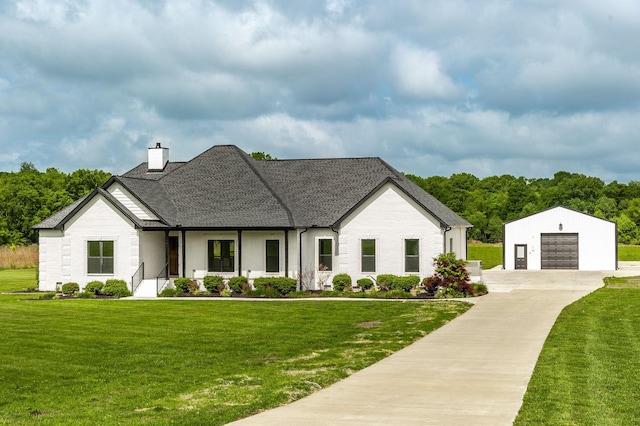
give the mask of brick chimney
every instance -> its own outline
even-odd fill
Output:
[[[155,148],[148,148],[148,171],[152,172],[156,172],[163,171],[166,165],[169,161],[169,149],[161,147],[161,143],[157,142]]]

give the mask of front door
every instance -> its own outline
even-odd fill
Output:
[[[169,236],[169,274],[172,276],[179,276],[178,247],[178,236]]]
[[[522,269],[527,270],[527,245],[515,245],[515,269]]]

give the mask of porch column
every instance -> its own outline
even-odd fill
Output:
[[[186,277],[186,230],[182,228],[181,232],[182,240],[182,277]]]
[[[287,229],[286,228],[284,231],[285,238],[284,242],[285,254],[285,277],[289,276],[289,237],[288,235],[289,233]]]
[[[169,268],[170,256],[169,251],[170,253],[169,236],[169,230],[165,230],[165,279],[169,279]]]
[[[242,230],[238,230],[238,237],[237,235],[238,243],[238,275],[241,276],[242,274]]]

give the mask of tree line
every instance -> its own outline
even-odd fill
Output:
[[[0,245],[21,245],[37,242],[37,234],[32,227],[53,214],[105,183],[111,175],[105,171],[80,169],[68,174],[53,168],[49,168],[44,172],[38,171],[31,162],[23,162],[18,172],[0,172]]]
[[[449,177],[435,176],[424,178],[412,175],[406,176],[475,226],[468,233],[468,237],[483,242],[502,242],[502,224],[552,207],[563,206],[585,213],[616,222],[618,226],[619,242],[625,244],[640,244],[640,181],[631,181],[626,184],[615,181],[607,184],[601,179],[580,174],[560,171],[551,178],[537,178],[533,179],[508,175],[492,176],[480,179],[469,173],[454,174]]]
[[[474,225],[468,232],[469,238],[490,243],[502,241],[502,223],[560,205],[618,223],[619,242],[627,244],[640,244],[640,181],[631,181],[625,184],[616,181],[606,184],[600,178],[562,171],[557,173],[551,178],[537,178],[533,179],[508,175],[492,176],[480,179],[471,174],[465,173],[454,174],[449,177],[433,176],[425,178],[413,175],[406,176]],[[32,163],[24,162],[18,172],[0,172],[0,245],[19,245],[37,242],[37,234],[31,227],[105,183],[110,177],[109,173],[99,170],[80,169],[67,174],[52,167],[43,172],[37,170]],[[252,153],[257,159],[268,160],[273,158],[263,153]]]

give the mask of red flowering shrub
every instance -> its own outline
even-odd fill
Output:
[[[428,292],[435,293],[437,292],[444,297],[465,297],[474,293],[473,288],[470,282],[469,274],[465,267],[466,261],[456,258],[454,252],[440,255],[434,259],[435,274],[423,280],[422,285]]]

